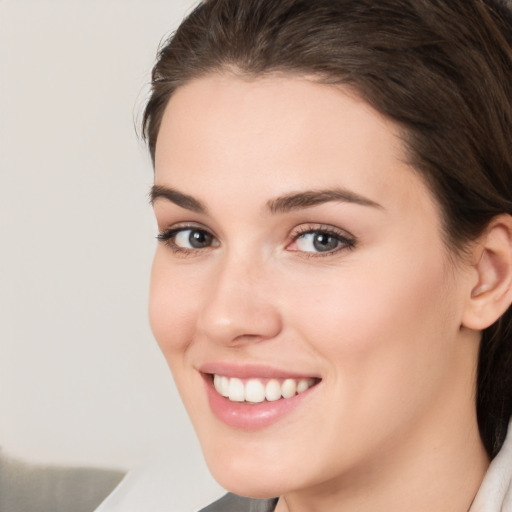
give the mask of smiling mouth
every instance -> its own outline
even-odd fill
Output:
[[[233,402],[242,402],[255,404],[267,401],[269,402],[291,398],[306,391],[318,383],[321,380],[317,378],[305,378],[297,379],[293,378],[279,379],[261,379],[257,378],[243,379],[215,374],[212,374],[214,387],[218,394]]]

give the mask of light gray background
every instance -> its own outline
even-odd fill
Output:
[[[184,464],[197,480],[177,484],[198,493],[198,483],[210,481],[193,434],[164,361],[149,330],[146,309],[149,273],[156,232],[146,197],[153,175],[146,151],[133,132],[147,89],[149,74],[160,39],[174,27],[195,2],[185,0],[0,0],[0,444],[4,454],[29,463],[129,469],[155,453],[169,453],[178,475]]]

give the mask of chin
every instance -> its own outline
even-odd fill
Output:
[[[238,456],[206,456],[206,461],[212,475],[219,484],[228,491],[241,496],[261,499],[266,498],[273,498],[281,495],[290,490],[293,486],[289,480],[290,471],[280,464],[280,459],[278,455],[273,460],[263,459],[245,453]]]

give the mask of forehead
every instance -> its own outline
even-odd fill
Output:
[[[417,173],[406,163],[404,146],[397,126],[376,111],[349,89],[316,83],[306,78],[283,76],[248,79],[225,74],[202,77],[180,87],[171,98],[164,114],[156,146],[155,163],[155,183],[179,188],[184,192],[202,195],[215,192],[218,187],[223,196],[234,202],[239,197],[242,208],[259,195],[264,199],[298,190],[341,186],[362,194],[379,203],[385,202],[391,206],[412,201],[411,190],[426,195],[426,202],[431,200],[430,193]]]
[[[169,141],[191,137],[191,129],[198,142],[227,143],[246,143],[249,139],[254,150],[271,149],[281,143],[281,153],[294,142],[301,147],[305,139],[317,144],[323,139],[328,143],[335,141],[339,147],[358,146],[371,143],[381,151],[393,152],[397,158],[401,158],[403,150],[396,125],[374,110],[349,87],[320,84],[304,77],[283,75],[252,78],[239,77],[232,74],[212,74],[192,81],[178,88],[172,96],[165,110],[156,145],[158,154],[173,148]]]

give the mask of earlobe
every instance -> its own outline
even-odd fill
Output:
[[[472,288],[464,313],[462,324],[465,327],[476,330],[482,330],[493,324],[508,309],[512,302],[512,216],[503,214],[496,217],[491,221],[475,246],[475,262],[474,266],[477,276],[477,282]]]

